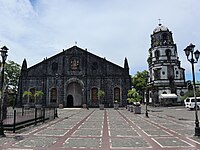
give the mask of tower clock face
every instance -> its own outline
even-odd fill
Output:
[[[78,58],[72,58],[70,62],[70,66],[71,70],[77,70],[79,68],[79,64],[80,62]]]

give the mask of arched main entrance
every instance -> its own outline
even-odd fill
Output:
[[[73,107],[73,96],[72,95],[68,95],[67,98],[67,107]]]
[[[83,102],[83,88],[79,83],[75,82],[72,82],[68,84],[66,88],[66,97],[65,102],[66,106],[64,107],[78,107],[82,106]]]

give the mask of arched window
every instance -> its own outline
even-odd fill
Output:
[[[158,61],[160,55],[160,51],[158,50],[155,51],[155,56]]]
[[[91,91],[91,97],[92,103],[97,103],[98,101],[98,89],[96,88],[92,88]]]
[[[56,103],[57,101],[57,89],[56,88],[52,88],[50,94],[51,92],[50,103]]]
[[[171,52],[172,53],[170,49],[168,49],[164,52],[166,52],[167,60],[171,60],[171,54],[172,56]]]
[[[29,103],[35,103],[35,96],[34,98],[35,92],[35,88],[32,88],[30,89],[31,95],[29,98]]]
[[[162,35],[162,40],[164,45],[167,45],[169,40],[168,41],[169,38],[167,34],[165,33],[163,34]]]
[[[120,102],[120,88],[116,87],[115,89],[114,87],[114,101]]]
[[[162,33],[162,38],[163,40],[167,40],[168,38],[168,36],[165,32],[163,35]]]
[[[160,79],[161,70],[162,69],[158,68],[154,70],[154,80],[156,80]]]

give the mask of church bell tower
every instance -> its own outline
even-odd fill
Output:
[[[149,50],[149,56],[148,60],[149,68],[149,79],[148,83],[149,91],[149,102],[151,102],[154,104],[161,104],[162,102],[161,98],[161,94],[172,94],[177,95],[177,101],[180,101],[180,96],[183,96],[184,94],[187,90],[186,86],[184,69],[182,68],[181,68],[179,59],[177,51],[177,47],[173,40],[172,33],[169,29],[161,24],[160,24],[153,30],[153,34],[151,36],[151,46]]]

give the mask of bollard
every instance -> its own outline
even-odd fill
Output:
[[[16,129],[16,110],[14,108],[14,114],[13,127],[13,133],[15,133]]]

